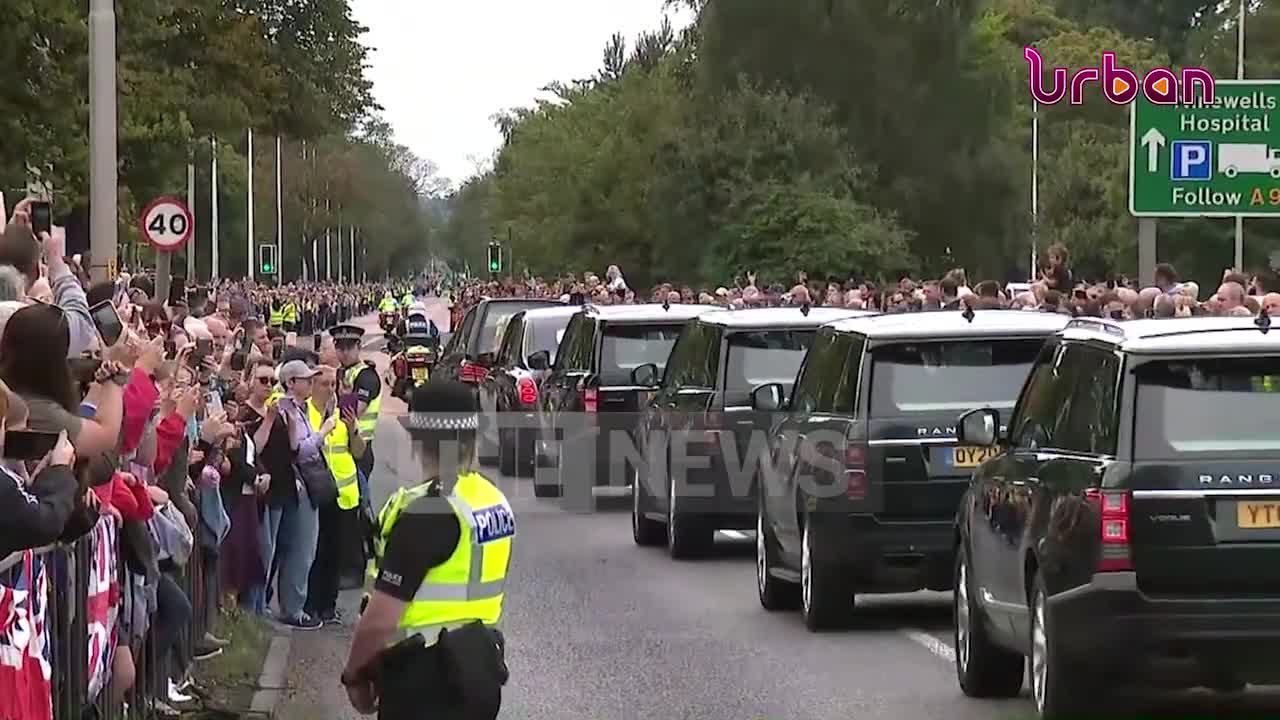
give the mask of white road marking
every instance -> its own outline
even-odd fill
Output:
[[[928,650],[936,656],[949,663],[955,663],[955,651],[949,644],[926,632],[914,629],[903,629],[899,632],[909,639]]]

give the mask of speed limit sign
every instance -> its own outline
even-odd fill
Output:
[[[163,197],[152,201],[142,211],[140,221],[140,229],[143,236],[157,251],[172,252],[179,250],[191,237],[194,227],[194,219],[186,204],[180,200],[169,197]]]

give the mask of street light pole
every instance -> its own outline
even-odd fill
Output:
[[[1240,0],[1238,23],[1237,80],[1244,80],[1245,27],[1246,9],[1246,0]],[[1243,217],[1238,215],[1235,219],[1234,266],[1237,271],[1243,271]]]
[[[1033,149],[1033,161],[1031,191],[1031,204],[1032,222],[1030,255],[1029,282],[1035,282],[1036,278],[1038,258],[1038,170],[1039,140],[1038,102],[1033,97]]]
[[[117,219],[118,205],[116,43],[114,0],[90,0],[89,24],[90,124],[90,223],[91,233],[90,272],[93,282],[108,280],[109,268],[116,264],[118,227]]]

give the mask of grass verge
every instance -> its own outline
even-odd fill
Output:
[[[196,668],[197,681],[208,691],[208,698],[203,709],[186,716],[206,720],[247,716],[272,636],[270,629],[261,619],[237,609],[221,611],[213,633],[217,636],[231,642],[219,656],[199,663]]]

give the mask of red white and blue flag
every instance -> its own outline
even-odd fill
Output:
[[[114,518],[103,515],[89,536],[90,557],[86,593],[86,620],[88,655],[87,659],[88,701],[92,703],[109,681],[117,638],[117,622],[120,594],[118,578],[117,537],[118,530]]]
[[[52,720],[52,693],[47,626],[48,575],[44,559],[28,549],[14,568],[0,577],[0,720]]]

